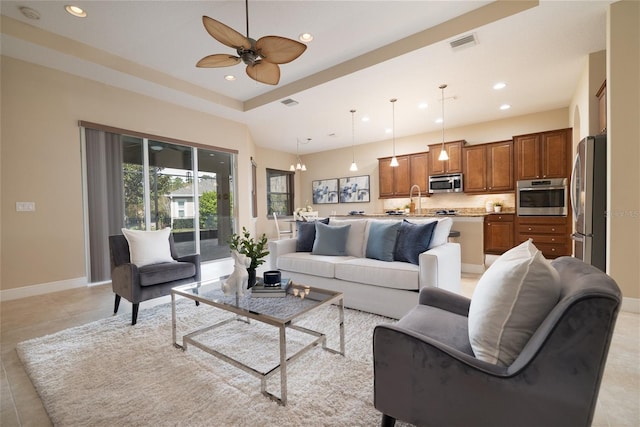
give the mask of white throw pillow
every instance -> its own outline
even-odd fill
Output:
[[[475,355],[478,359],[491,363],[508,366],[515,360],[530,338],[559,300],[560,294],[559,274],[542,255],[530,239],[505,253],[489,267],[478,282],[471,301],[468,319],[469,340]]]
[[[130,259],[132,263],[139,267],[152,264],[167,262],[175,262],[171,255],[169,240],[171,229],[167,228],[156,231],[141,231],[122,228],[122,232],[126,239],[129,245]]]

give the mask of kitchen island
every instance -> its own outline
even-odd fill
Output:
[[[453,221],[452,231],[458,231],[461,235],[451,238],[461,244],[461,254],[462,272],[483,274],[485,267],[484,240],[484,220],[488,213],[483,209],[477,209],[458,209],[452,214],[443,215],[435,213],[442,209],[425,209],[420,213],[408,213],[392,214],[382,213],[347,215],[336,215],[331,217],[340,218],[356,218],[361,217],[383,219],[407,219],[409,222],[413,218],[438,217],[445,216],[451,217]],[[502,213],[509,214],[515,214],[515,209],[505,209]]]

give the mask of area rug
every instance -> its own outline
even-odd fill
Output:
[[[288,405],[282,407],[260,393],[260,380],[190,345],[186,352],[173,347],[171,337],[171,305],[165,304],[141,310],[136,326],[130,326],[130,314],[123,314],[20,343],[16,349],[54,425],[61,426],[111,426],[116,425],[153,426],[374,426],[380,423],[380,414],[373,405],[372,333],[376,324],[394,322],[387,318],[345,308],[346,357],[324,351],[319,345],[288,365]],[[277,360],[277,329],[254,321],[250,324],[234,321],[212,333],[210,338],[222,349],[238,356],[244,362],[261,369]],[[228,318],[231,314],[185,300],[178,300],[178,336],[200,326]],[[327,333],[329,347],[338,348],[337,307],[326,307],[305,317],[299,324]],[[306,335],[290,333],[287,340],[288,353],[305,344]],[[268,380],[268,391],[279,394],[279,374]]]

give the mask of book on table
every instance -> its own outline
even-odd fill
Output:
[[[282,297],[286,296],[288,288],[292,281],[288,278],[282,278],[279,285],[271,286],[265,286],[262,280],[258,280],[256,284],[252,288],[252,295],[259,297]]]

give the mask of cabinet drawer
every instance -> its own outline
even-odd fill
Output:
[[[534,242],[535,246],[541,251],[546,258],[554,258],[562,256],[571,255],[571,253],[568,245],[555,244],[537,243]]]
[[[485,222],[514,222],[514,214],[490,214],[485,217]]]
[[[564,235],[522,235],[521,238],[523,242],[529,238],[533,238],[534,244],[542,243],[549,244],[559,244],[566,245],[570,242],[568,236]]]
[[[567,225],[541,224],[519,224],[518,231],[519,233],[528,234],[567,234]]]

